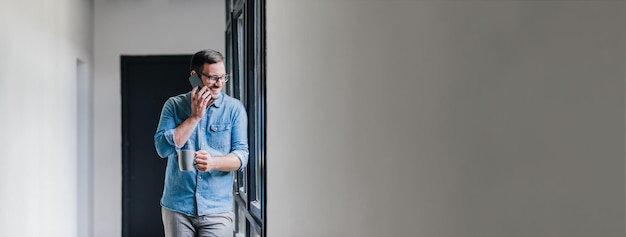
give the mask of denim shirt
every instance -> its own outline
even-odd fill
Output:
[[[233,198],[232,193],[234,176],[234,172],[227,172],[212,170],[206,173],[196,170],[185,172],[179,171],[177,150],[184,149],[205,150],[213,157],[226,155],[232,153],[240,159],[241,163],[240,171],[244,169],[247,164],[249,154],[247,138],[247,116],[243,104],[238,100],[223,93],[207,110],[205,116],[201,119],[188,140],[181,148],[174,143],[175,129],[191,115],[191,92],[168,98],[163,107],[154,140],[158,155],[163,158],[168,158],[165,176],[165,181],[163,195],[160,202],[162,206],[168,209],[191,216],[200,216],[231,211],[233,206]]]

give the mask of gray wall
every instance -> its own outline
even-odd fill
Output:
[[[492,237],[543,236],[624,236],[624,157],[624,42],[624,1],[340,1],[267,0],[267,104],[268,236],[461,236]]]
[[[122,199],[121,152],[121,118],[120,55],[147,55],[192,54],[202,49],[211,48],[224,51],[225,3],[221,0],[183,0],[179,1],[161,0],[142,1],[138,0],[95,0],[94,15],[94,57],[95,61],[94,82],[94,196],[94,236],[110,237],[121,236],[121,203]],[[185,77],[179,79],[186,80]]]

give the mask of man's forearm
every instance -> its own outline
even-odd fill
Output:
[[[180,147],[184,145],[190,137],[197,124],[199,120],[192,117],[189,117],[182,123],[176,128],[175,133],[174,140],[177,146]]]
[[[215,157],[211,158],[214,159],[215,165],[213,169],[221,171],[231,171],[239,169],[241,166],[241,161],[235,154],[231,153],[224,156],[219,157]]]

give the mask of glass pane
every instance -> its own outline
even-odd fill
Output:
[[[239,208],[238,206],[236,214],[235,229],[235,233],[244,235],[245,237],[246,229],[246,220],[245,213],[242,208]]]
[[[261,52],[260,21],[256,20],[254,22],[254,71],[254,86],[255,122],[254,130],[256,139],[255,140],[255,165],[254,169],[255,181],[255,199],[260,201],[262,193],[261,185],[262,179],[262,170],[261,168],[263,156],[263,136],[262,121],[263,116],[262,105],[262,89],[260,85],[262,80],[261,67]],[[256,0],[254,3],[254,17],[255,19],[260,19],[260,1]]]
[[[233,58],[232,57],[232,49],[233,45],[232,40],[232,31],[228,30],[226,32],[226,45],[225,60],[226,65],[225,65],[227,73],[232,73],[233,69],[232,62]],[[232,82],[226,84],[225,93],[229,95],[234,97],[233,90],[233,86]],[[230,29],[230,25],[226,27]]]
[[[247,101],[246,93],[247,89],[247,86],[245,82],[245,73],[246,71],[245,56],[246,58],[245,49],[244,19],[242,14],[237,20],[237,31],[238,63],[239,68],[235,69],[238,70],[239,78],[236,80],[239,80],[241,87],[240,94],[240,98],[239,98],[246,108],[248,108]]]
[[[230,14],[232,10],[232,2],[234,1],[230,0],[225,0],[226,2],[225,1],[226,9],[226,15],[225,13],[226,18],[226,22],[228,22]]]
[[[262,140],[263,138],[262,123],[261,102],[259,93],[256,93],[260,89],[258,83],[259,80],[255,80],[255,110],[256,110],[255,117],[255,137],[256,135],[255,144],[255,154],[256,152],[255,159],[255,168],[254,166],[255,171],[254,176],[255,174],[255,184],[256,200],[260,200],[261,194],[261,179],[262,173],[261,166],[261,162],[263,158],[263,153]]]
[[[243,171],[239,171],[238,173],[239,179],[238,177],[239,192],[245,194],[246,194],[246,187],[245,189],[247,182],[247,171],[248,167],[245,167]]]
[[[235,97],[239,99],[247,109],[248,108],[246,95],[247,87],[245,80],[245,56],[244,25],[243,14],[237,18],[236,25],[236,48],[237,46],[235,60],[237,60],[235,68],[232,69],[237,71],[238,78],[234,78],[237,82],[233,86],[237,87],[235,89],[236,93]],[[243,172],[239,172],[239,182],[240,192],[245,193],[248,181],[247,174],[249,169],[246,167]]]
[[[245,85],[242,80],[239,79],[243,77],[240,73],[241,70],[239,69],[243,67],[243,65],[239,63],[242,61],[241,58],[242,57],[240,52],[236,52],[234,56],[235,64],[232,70],[236,70],[236,74],[238,78],[232,81],[233,91],[233,96],[238,99],[241,100],[245,107],[245,101],[242,95],[245,94],[241,91],[245,91]],[[247,184],[247,167],[242,171],[237,171],[237,179],[238,191],[242,193],[246,192],[245,188]],[[236,45],[233,47],[237,47],[238,51],[240,46]],[[236,37],[237,41],[235,42],[239,42],[238,35]]]
[[[250,236],[253,237],[259,237],[261,236],[258,232],[257,233],[255,228],[251,228],[250,231]]]

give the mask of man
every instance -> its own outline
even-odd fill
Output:
[[[161,199],[162,217],[166,236],[232,236],[234,223],[232,188],[234,171],[246,167],[249,153],[247,139],[247,115],[242,102],[223,93],[222,89],[229,78],[226,73],[222,54],[213,50],[202,50],[192,56],[190,74],[198,74],[204,86],[202,88],[194,87],[190,92],[169,98],[163,107],[154,140],[157,153],[163,158],[168,158],[163,195]],[[180,171],[176,152],[182,149],[196,149],[196,169],[189,172]]]

